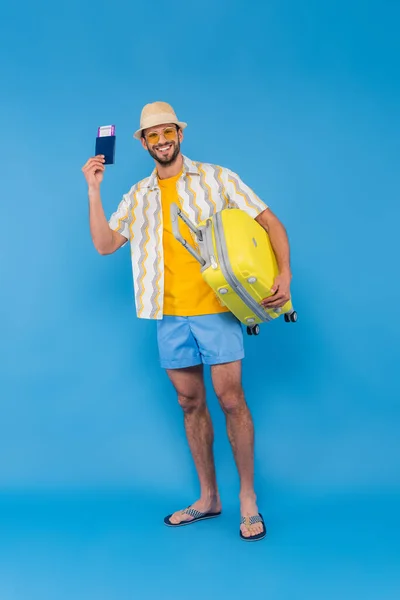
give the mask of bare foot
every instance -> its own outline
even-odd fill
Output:
[[[244,537],[249,538],[256,536],[264,531],[264,527],[262,522],[251,523],[251,518],[259,515],[258,507],[257,507],[255,494],[245,495],[241,496],[240,500],[241,508],[241,515],[246,521],[240,525],[240,529]]]
[[[213,512],[214,513],[220,512],[222,509],[221,503],[219,497],[214,497],[216,498],[201,499],[192,504],[189,508],[203,513]],[[174,513],[169,519],[170,523],[176,525],[185,522],[190,521],[194,519],[194,517],[186,512],[185,511],[189,509],[184,509]]]

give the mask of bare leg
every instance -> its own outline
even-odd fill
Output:
[[[241,361],[212,366],[211,372],[214,389],[225,415],[228,435],[232,448],[240,479],[240,504],[242,517],[250,517],[258,514],[258,510],[254,488],[254,428],[252,418],[245,399],[241,381]],[[241,525],[243,536],[250,537],[264,531],[261,522],[253,525]]]
[[[206,397],[202,366],[184,369],[168,370],[167,373],[178,395],[178,401],[183,410],[185,428],[188,442],[196,468],[199,479],[201,494],[200,499],[190,507],[201,512],[217,512],[221,510],[221,505],[217,487],[213,451],[214,434],[210,416],[206,403]],[[174,524],[193,519],[190,516],[179,511],[169,519]]]

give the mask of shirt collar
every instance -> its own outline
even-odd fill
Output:
[[[186,177],[188,175],[200,175],[199,170],[195,163],[195,162],[184,156],[183,157],[183,170],[182,175]],[[158,189],[158,182],[157,173],[156,169],[154,169],[147,183],[146,187],[152,190]]]

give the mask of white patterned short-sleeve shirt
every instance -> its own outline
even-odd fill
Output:
[[[123,197],[117,209],[111,216],[109,222],[110,227],[128,239],[130,243],[136,310],[138,318],[161,320],[163,316],[164,282],[163,225],[160,190],[158,183],[156,169],[150,176],[136,184]],[[267,205],[231,170],[211,164],[195,162],[183,156],[183,172],[176,186],[182,211],[196,224],[224,209],[230,207],[240,208],[254,218],[266,209]]]

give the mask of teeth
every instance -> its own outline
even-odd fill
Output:
[[[160,147],[159,149],[160,151],[164,151],[170,148],[172,146],[170,145],[166,145],[168,146]]]

